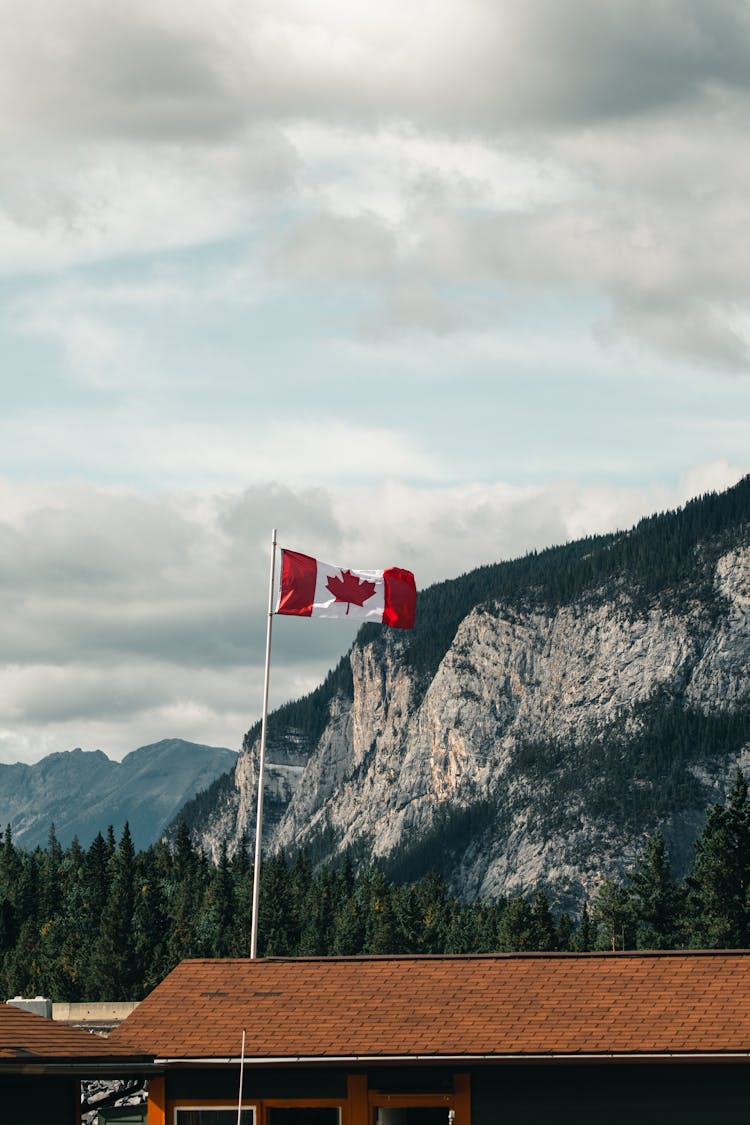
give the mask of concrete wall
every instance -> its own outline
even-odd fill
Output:
[[[57,1022],[61,1022],[78,1027],[106,1032],[111,1030],[122,1022],[137,1006],[138,1002],[102,1002],[98,1003],[80,1002],[54,1002],[52,1006],[52,1019]]]
[[[33,998],[26,998],[19,996],[6,1000],[7,1005],[39,1015],[49,1019],[52,1018],[52,1002],[50,999],[40,996]]]

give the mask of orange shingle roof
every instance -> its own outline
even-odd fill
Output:
[[[112,1044],[109,1040],[78,1029],[54,1022],[44,1017],[0,1002],[0,1065],[10,1060],[17,1062],[33,1062],[59,1060],[90,1060],[96,1062],[105,1060],[130,1058],[135,1053],[121,1045]]]
[[[246,1056],[251,1059],[447,1056],[577,1055],[750,1052],[750,951],[710,953],[523,955],[183,961],[110,1037],[163,1058],[237,1058],[243,1029],[247,1029]]]

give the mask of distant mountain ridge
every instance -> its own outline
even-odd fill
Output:
[[[750,475],[722,494],[707,494],[674,511],[645,518],[629,531],[593,537],[479,569],[419,592],[416,630],[407,634],[365,625],[351,649],[316,691],[277,710],[269,719],[264,837],[268,850],[307,848],[315,861],[348,853],[359,861],[379,860],[393,877],[411,880],[436,867],[467,900],[546,888],[558,904],[575,909],[606,875],[622,876],[650,832],[663,830],[678,873],[685,873],[708,806],[724,799],[736,768],[750,770]],[[214,854],[254,831],[259,728],[249,730],[235,768],[190,802],[180,814],[196,840]]]
[[[79,748],[49,755],[34,764],[0,764],[0,828],[10,824],[14,841],[25,848],[46,845],[51,823],[61,844],[66,847],[75,835],[86,848],[100,830],[103,834],[111,823],[118,837],[128,820],[135,847],[143,850],[156,840],[183,804],[233,766],[238,755],[230,749],[205,746],[178,739],[167,739],[132,751],[117,763],[100,750],[84,751]]]

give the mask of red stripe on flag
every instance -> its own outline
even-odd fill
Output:
[[[308,617],[312,615],[317,576],[317,560],[311,557],[294,551],[282,549],[281,581],[277,613]]]
[[[383,575],[385,586],[385,606],[383,616],[384,623],[396,628],[413,628],[415,624],[416,608],[416,587],[413,572],[396,567],[392,567],[384,570]]]

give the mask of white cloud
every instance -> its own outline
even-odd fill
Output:
[[[293,182],[297,166],[296,154],[280,132],[263,128],[242,133],[229,145],[160,143],[143,150],[114,140],[105,145],[76,147],[73,151],[8,161],[0,178],[0,271],[5,277],[145,254],[164,253],[215,242],[252,229],[272,204],[278,205]]]
[[[716,372],[747,373],[750,336],[746,125],[750,103],[750,15],[735,0],[613,3],[537,0],[515,5],[449,0],[353,5],[337,0],[241,0],[69,1],[7,0],[0,52],[0,247],[3,410],[0,425],[0,596],[4,616],[0,647],[17,722],[6,737],[29,753],[78,742],[120,752],[172,732],[234,745],[257,711],[257,691],[242,688],[260,667],[268,532],[275,523],[304,550],[369,566],[388,559],[413,563],[422,583],[532,548],[619,525],[739,476],[750,438],[748,379],[715,379]],[[312,686],[347,641],[279,627],[277,701]],[[116,481],[136,491],[79,484],[18,484],[19,480]]]
[[[677,504],[695,494],[735,482],[743,468],[719,462],[696,467],[672,487],[584,487],[571,480],[524,487],[501,483],[420,489],[393,479],[375,488],[307,491],[271,486],[216,496],[165,495],[157,499],[87,487],[1,485],[3,557],[14,561],[0,572],[0,604],[4,625],[0,643],[0,673],[5,703],[0,760],[33,759],[54,750],[98,747],[115,756],[166,736],[237,748],[260,711],[271,525],[278,526],[280,543],[344,566],[403,565],[414,569],[420,588],[478,566],[585,535],[629,526],[645,513]],[[280,618],[275,620],[272,706],[313,689],[352,641],[355,629]]]
[[[461,330],[465,318],[435,315],[441,287],[496,283],[531,287],[542,294],[558,291],[595,293],[612,307],[598,335],[637,340],[647,349],[712,370],[747,371],[750,276],[746,258],[748,153],[744,138],[750,83],[750,16],[733,1],[617,5],[578,0],[563,5],[537,0],[510,8],[489,3],[381,4],[372,12],[331,0],[312,6],[291,0],[247,6],[231,0],[147,5],[143,0],[100,7],[88,0],[56,6],[12,0],[0,57],[4,158],[0,181],[0,261],[6,276],[138,256],[171,253],[261,233],[277,276],[320,286],[370,283],[382,289],[376,331]],[[409,303],[402,295],[412,287],[422,298]]]
[[[421,130],[406,123],[384,124],[371,131],[301,120],[287,126],[287,134],[307,172],[300,186],[300,196],[311,207],[346,216],[375,215],[392,225],[405,224],[399,234],[408,242],[410,225],[418,219],[420,209],[438,204],[463,211],[481,208],[503,211],[526,211],[570,196],[582,187],[576,174],[561,160],[543,153],[533,142],[526,147],[517,144],[499,143],[496,137],[449,136],[439,131]]]
[[[408,6],[385,0],[374,9],[327,0],[313,6],[290,0],[245,5],[229,0],[206,3],[166,0],[156,8],[142,0],[110,3],[105,11],[91,0],[72,0],[63,8],[35,0],[10,0],[3,51],[4,128],[8,136],[123,137],[140,140],[223,138],[258,120],[322,119],[368,125],[386,120],[412,120],[422,128],[470,129],[492,135],[503,129],[628,117],[691,101],[708,87],[746,89],[750,21],[744,8],[730,0],[718,0],[709,7],[697,0],[665,0],[657,8],[643,0],[624,5],[577,0],[562,5],[546,0],[531,0],[511,8],[483,0],[468,6],[459,0],[415,1]]]
[[[309,217],[297,226],[284,240],[273,255],[271,265],[273,272],[295,280],[321,282],[336,285],[365,280],[370,281],[385,273],[390,273],[394,265],[395,243],[392,235],[383,224],[368,216],[346,217],[322,214]]]

